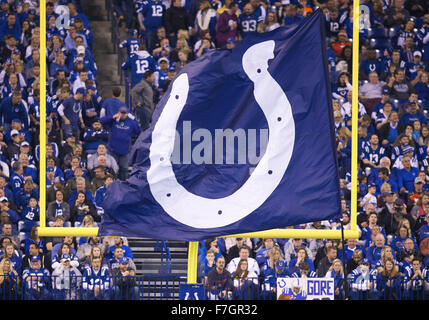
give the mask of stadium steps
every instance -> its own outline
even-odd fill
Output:
[[[104,100],[112,96],[112,88],[118,86],[122,88],[120,99],[125,102],[125,86],[120,84],[120,76],[118,73],[118,54],[114,47],[115,44],[112,42],[111,21],[108,20],[108,17],[105,0],[94,0],[92,1],[86,1],[82,3],[83,10],[90,21],[91,29],[94,37],[93,54],[95,60],[98,68],[98,73],[96,77],[97,81],[97,89]]]
[[[137,270],[137,275],[156,274],[166,274],[165,265],[161,265],[161,253],[159,250],[155,250],[156,246],[156,240],[144,238],[128,238],[128,243],[132,250]],[[188,253],[187,242],[183,241],[168,241],[168,245],[170,250],[171,260],[171,265],[170,274],[179,275],[186,275],[187,271],[187,261]],[[165,254],[164,256],[164,264],[165,262]]]
[[[188,245],[186,241],[168,241],[168,245],[171,257],[171,268],[169,274],[161,263],[161,254],[160,250],[156,250],[157,241],[152,239],[144,238],[127,237],[129,245],[133,253],[134,258],[134,262],[136,266],[136,275],[143,277],[140,283],[142,295],[140,299],[161,300],[177,300],[179,297],[179,287],[180,283],[186,283],[187,275],[187,267]],[[164,260],[165,263],[165,255]]]

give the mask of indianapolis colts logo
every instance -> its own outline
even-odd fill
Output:
[[[147,177],[152,194],[155,199],[170,216],[184,225],[196,228],[218,228],[234,223],[247,216],[263,204],[266,200],[275,190],[283,177],[292,156],[295,138],[295,125],[291,105],[285,93],[268,71],[268,60],[273,59],[274,55],[275,42],[271,40],[253,45],[243,54],[242,63],[245,73],[254,84],[254,97],[266,118],[270,132],[269,139],[265,153],[252,173],[245,183],[231,195],[222,198],[212,199],[199,196],[192,193],[185,189],[177,180],[170,160],[174,147],[176,125],[187,100],[189,89],[189,82],[187,73],[180,74],[172,84],[170,96],[153,130],[149,156],[151,165],[147,173]]]

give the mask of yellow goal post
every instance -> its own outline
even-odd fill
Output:
[[[344,230],[343,233],[345,239],[352,238],[356,239],[360,236],[357,227],[357,147],[358,137],[357,133],[358,121],[358,94],[359,40],[359,17],[360,13],[359,4],[359,0],[353,0],[353,35],[352,48],[353,60],[352,65],[353,69],[352,80],[352,153],[351,176],[351,203],[350,230]],[[40,187],[40,220],[38,230],[39,236],[46,237],[59,237],[63,236],[90,237],[98,235],[98,228],[50,227],[46,227],[46,146],[47,142],[46,129],[46,81],[40,81],[40,153],[39,157]],[[291,238],[342,239],[342,230],[277,229],[263,231],[231,235],[222,237],[281,238]],[[46,79],[46,0],[40,0],[40,79]],[[198,241],[189,242],[188,259],[188,283],[196,283],[197,277]]]

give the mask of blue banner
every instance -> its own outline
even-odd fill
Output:
[[[132,173],[127,181],[115,181],[109,186],[104,199],[104,213],[99,230],[100,235],[134,236],[158,239],[195,241],[215,236],[258,231],[339,217],[341,211],[332,110],[327,72],[323,13],[319,10],[295,27],[279,28],[271,32],[248,36],[231,50],[216,50],[208,52],[189,64],[177,75],[155,110],[150,128],[139,137],[131,151]]]

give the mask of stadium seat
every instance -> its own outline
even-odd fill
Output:
[[[376,49],[376,58],[378,59],[383,57],[384,55],[384,50]]]
[[[383,50],[391,47],[391,41],[390,39],[372,38],[370,40],[370,48],[373,49],[381,49]]]
[[[384,39],[388,37],[388,33],[387,29],[383,28],[369,28],[368,31],[368,38],[380,38]]]
[[[388,38],[392,39],[393,38],[396,36],[397,36],[398,32],[398,29],[396,28],[389,28],[388,31]]]

